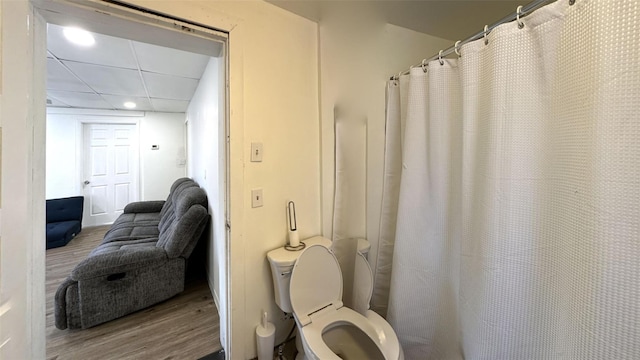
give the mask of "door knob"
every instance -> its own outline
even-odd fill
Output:
[[[84,185],[86,185],[90,184],[90,181],[86,180],[84,181]]]

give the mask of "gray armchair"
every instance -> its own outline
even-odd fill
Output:
[[[172,187],[172,192],[162,208],[150,203],[146,208],[158,210],[163,214],[157,221],[148,217],[137,224],[143,227],[153,226],[157,229],[157,237],[123,237],[121,232],[117,238],[110,237],[108,232],[102,243],[91,252],[89,256],[75,267],[71,274],[58,289],[55,298],[55,324],[58,329],[73,328],[88,328],[106,322],[152,305],[169,298],[183,291],[186,261],[194,249],[209,220],[206,196],[203,190],[190,180],[192,186]],[[129,230],[136,227],[123,221],[116,221],[112,227],[123,226]]]

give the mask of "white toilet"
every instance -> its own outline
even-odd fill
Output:
[[[403,360],[404,356],[395,333],[389,324],[380,316],[368,308],[373,286],[371,268],[362,253],[358,252],[355,267],[354,282],[358,287],[354,295],[354,301],[359,304],[359,312],[343,306],[342,299],[342,275],[338,261],[330,248],[331,240],[320,237],[315,237],[303,241],[306,245],[305,250],[294,252],[281,248],[271,251],[267,255],[271,265],[277,304],[283,311],[294,314],[298,328],[298,360],[311,359],[325,360],[338,359]]]

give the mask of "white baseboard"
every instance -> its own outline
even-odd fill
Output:
[[[210,272],[208,266],[206,266],[206,272],[207,282],[215,304],[218,311],[219,313],[220,311],[220,303],[218,295],[215,291],[215,289],[213,281],[213,277]]]

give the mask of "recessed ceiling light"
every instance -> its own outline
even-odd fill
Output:
[[[77,28],[69,27],[65,27],[63,31],[66,38],[71,42],[77,45],[84,46],[90,46],[94,44],[95,40],[92,34],[85,30]]]
[[[125,105],[123,106],[129,109],[132,109],[136,107],[136,103],[132,102],[126,102],[122,105]]]

